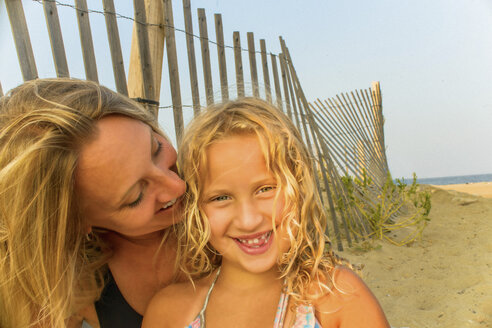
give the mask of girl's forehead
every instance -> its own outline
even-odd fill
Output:
[[[251,139],[255,139],[258,144],[263,155],[267,163],[270,157],[271,157],[269,153],[270,143],[264,135],[255,131],[247,130],[245,131],[241,130],[239,131],[234,131],[221,136],[210,141],[207,146],[202,148],[202,153],[205,158],[205,164],[206,164],[209,151],[210,147],[219,143],[227,142],[232,139],[240,139],[244,137],[245,143],[251,143]],[[247,151],[247,149],[244,150]]]
[[[239,138],[243,137],[248,139],[251,138],[255,138],[261,147],[266,146],[270,143],[268,139],[264,136],[266,135],[260,131],[249,129],[244,130],[236,130],[228,131],[224,133],[217,137],[213,137],[209,143],[208,142],[207,148],[216,143],[222,142],[234,138]]]
[[[211,162],[217,163],[219,161],[228,153],[232,152],[240,159],[244,159],[250,156],[253,149],[259,150],[262,161],[266,167],[267,171],[275,175],[272,169],[272,160],[274,160],[275,156],[274,154],[269,154],[269,145],[264,139],[264,137],[254,132],[247,131],[243,133],[231,133],[220,137],[213,140],[200,150],[202,154],[199,159],[193,159],[199,161],[198,170],[201,179],[204,179],[208,172],[209,174]],[[232,147],[224,146],[231,144],[235,145]],[[216,150],[220,148],[220,152]]]

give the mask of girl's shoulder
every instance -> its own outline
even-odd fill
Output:
[[[192,282],[190,281],[175,283],[168,286],[159,291],[152,299],[148,306],[144,316],[142,327],[146,328],[157,327],[183,327],[192,322],[201,309],[203,300],[204,300],[213,278],[213,274]]]
[[[358,275],[349,268],[345,266],[338,266],[326,273],[322,280],[327,286],[330,286],[331,291],[318,299],[315,303],[316,316],[323,328],[338,327],[342,328],[361,327],[390,327],[379,303],[368,287]]]

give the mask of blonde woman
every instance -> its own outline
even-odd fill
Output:
[[[185,190],[185,184],[176,174],[176,153],[151,116],[135,102],[93,82],[65,79],[32,80],[12,90],[0,101],[0,328],[80,326],[82,319],[94,327],[140,327],[142,316],[152,296],[173,280],[176,252],[176,241],[167,231],[179,219],[179,199]]]
[[[333,253],[325,236],[326,218],[316,190],[311,160],[299,134],[289,119],[269,103],[253,98],[247,98],[208,108],[188,126],[179,151],[179,164],[188,187],[184,204],[185,220],[178,224],[179,239],[182,249],[181,268],[196,280],[171,285],[156,295],[146,311],[143,328],[184,327],[238,327],[355,328],[362,327],[385,328],[389,325],[377,300],[362,280]]]

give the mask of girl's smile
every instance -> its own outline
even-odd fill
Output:
[[[272,243],[273,238],[271,238],[273,230],[271,230],[265,233],[255,234],[250,236],[246,236],[239,238],[234,238],[237,243],[242,250],[246,253],[252,255],[256,255],[264,253],[268,250]]]
[[[279,192],[276,180],[267,167],[257,136],[253,134],[242,134],[229,136],[210,145],[207,150],[208,163],[206,172],[203,172],[204,180],[202,199],[202,207],[210,224],[211,233],[210,240],[211,245],[222,255],[222,264],[231,263],[238,265],[245,270],[258,273],[268,271],[276,265],[279,254],[283,253],[290,247],[286,235],[281,227],[281,223],[284,215],[284,197]],[[272,230],[275,223],[276,233]]]

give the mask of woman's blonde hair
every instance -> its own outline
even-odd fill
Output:
[[[159,132],[154,117],[133,101],[93,82],[70,79],[41,79],[27,82],[11,91],[0,99],[0,304],[0,328],[40,326],[60,328],[66,326],[68,318],[81,307],[90,304],[99,296],[103,283],[103,266],[110,250],[96,238],[86,238],[87,227],[78,206],[74,177],[81,145],[95,137],[97,120],[109,115],[123,115],[146,123]]]
[[[179,261],[181,269],[193,278],[209,273],[220,265],[221,257],[208,243],[210,232],[210,227],[201,206],[201,195],[207,164],[206,151],[211,144],[232,135],[245,134],[257,135],[269,171],[273,174],[285,199],[286,209],[282,223],[286,228],[289,236],[291,248],[278,259],[281,276],[286,282],[285,290],[298,302],[311,302],[326,292],[330,281],[323,278],[340,262],[326,245],[330,243],[325,235],[326,219],[315,185],[312,161],[299,133],[289,118],[269,103],[256,98],[245,98],[209,107],[188,125],[178,153],[178,161],[180,170],[187,184],[187,191],[184,202],[185,220],[177,225],[181,252]],[[311,283],[322,279],[322,290],[313,291]]]

